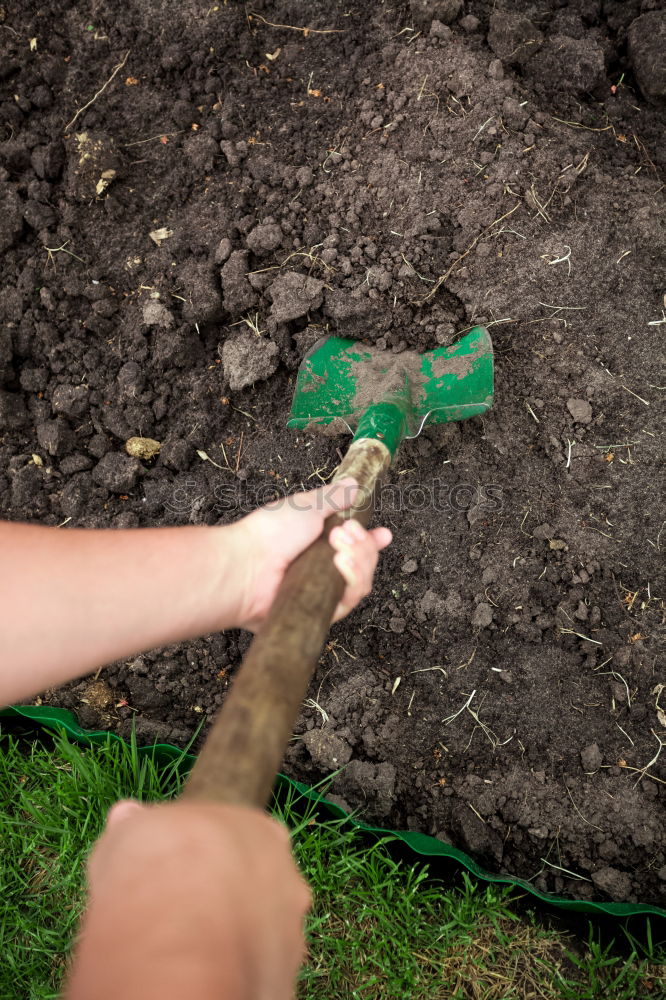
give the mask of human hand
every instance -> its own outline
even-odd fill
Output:
[[[360,488],[352,478],[346,478],[314,490],[291,495],[257,510],[230,526],[237,553],[235,570],[239,577],[237,623],[241,627],[254,631],[268,612],[288,565],[321,534],[326,518],[351,506]],[[329,542],[335,550],[334,564],[345,580],[346,588],[332,620],[337,621],[350,612],[363,597],[370,593],[379,552],[391,543],[392,535],[388,528],[380,527],[367,531],[358,521],[349,518],[343,526],[335,527],[329,535]]]
[[[114,806],[89,861],[89,902],[65,1000],[181,1000],[184,995],[209,1000],[223,996],[229,1000],[292,1000],[295,978],[304,953],[302,925],[311,898],[291,856],[288,830],[261,812],[243,807],[182,802],[145,806],[127,800]]]

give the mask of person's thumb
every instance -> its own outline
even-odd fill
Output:
[[[123,825],[127,820],[140,814],[146,807],[134,800],[121,800],[113,805],[107,814],[105,827],[100,837],[96,842],[88,859],[88,876],[90,899],[93,900],[100,890],[100,885],[104,885],[104,874],[109,870],[113,870],[113,866],[118,854],[119,840],[121,845],[124,839],[122,832]],[[131,837],[132,828],[130,824],[129,831]]]
[[[346,476],[338,480],[334,480],[317,491],[321,496],[321,502],[323,513],[325,518],[334,513],[339,513],[354,505],[362,508],[367,501],[366,491],[352,476]]]
[[[138,802],[134,800],[121,800],[112,806],[107,816],[106,827],[107,830],[113,829],[120,823],[141,811],[144,807]]]

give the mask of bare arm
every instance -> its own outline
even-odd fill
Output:
[[[0,704],[8,703],[83,674],[99,666],[144,650],[230,627],[256,628],[268,609],[288,564],[321,533],[325,516],[351,502],[356,484],[348,482],[294,496],[224,527],[184,527],[126,530],[69,530],[0,522]],[[378,550],[390,542],[390,532],[382,528],[349,539],[355,552],[340,538],[335,562],[349,583],[337,616],[347,612],[370,588]]]
[[[234,534],[230,529],[194,527],[115,531],[93,530],[66,531],[29,525],[0,523],[0,700],[8,702],[87,672],[95,667],[145,649],[230,626],[236,622],[232,568]]]

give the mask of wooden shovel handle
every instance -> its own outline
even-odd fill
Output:
[[[188,799],[262,807],[267,805],[290,736],[318,660],[336,607],[344,590],[343,578],[333,564],[334,552],[327,539],[331,528],[351,515],[367,526],[373,513],[375,486],[390,463],[390,452],[382,442],[374,439],[363,439],[352,443],[334,478],[353,476],[361,487],[356,504],[342,514],[334,514],[327,519],[321,536],[289,566],[267,617],[248,650],[237,676],[185,785],[183,796]]]

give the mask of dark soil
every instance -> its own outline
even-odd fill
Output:
[[[0,11],[0,246],[3,251],[0,344],[0,509],[7,518],[109,527],[226,521],[254,505],[270,485],[292,490],[330,474],[347,439],[300,436],[285,429],[296,368],[308,348],[324,331],[361,338],[394,352],[445,345],[474,323],[488,323],[496,348],[496,405],[485,418],[429,429],[402,447],[390,481],[403,490],[385,497],[380,518],[396,531],[371,597],[332,633],[284,767],[311,783],[348,762],[332,792],[372,820],[433,834],[460,846],[492,868],[529,877],[542,889],[601,899],[663,901],[666,876],[666,751],[656,760],[666,729],[658,652],[663,620],[663,509],[659,497],[663,322],[663,72],[654,48],[664,23],[656,2],[511,3],[506,15],[484,0],[421,0],[396,4],[114,0],[66,4],[5,1]],[[76,709],[83,724],[183,744],[222,701],[249,637],[230,633],[143,655],[43,699]],[[123,446],[130,437],[154,438],[162,448],[154,458],[127,457]],[[123,62],[106,89],[73,120]]]

